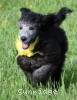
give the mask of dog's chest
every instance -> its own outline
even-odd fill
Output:
[[[39,51],[45,54],[52,54],[52,52],[58,52],[58,47],[59,49],[58,43],[54,40],[50,38],[46,39],[48,38],[44,39],[41,39],[41,40],[36,47],[35,50]]]

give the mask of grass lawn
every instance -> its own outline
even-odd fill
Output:
[[[0,100],[77,100],[77,0],[0,0]],[[57,12],[62,6],[66,6],[74,10],[74,11],[72,14],[68,15],[66,20],[65,20],[61,26],[62,27],[63,27],[66,32],[69,43],[68,51],[66,55],[67,56],[66,61],[64,65],[64,70],[62,74],[62,86],[59,90],[58,92],[51,93],[51,88],[50,85],[47,89],[47,87],[39,87],[36,89],[31,87],[30,84],[27,83],[26,78],[22,71],[16,63],[16,55],[15,44],[15,40],[18,34],[18,28],[17,23],[18,25],[18,19],[20,18],[20,14],[21,14],[19,10],[22,7],[28,7],[32,9],[33,11],[45,14],[55,12]]]

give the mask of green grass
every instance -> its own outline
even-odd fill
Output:
[[[77,100],[77,0],[0,0],[0,100]],[[68,38],[69,44],[66,61],[64,65],[64,70],[62,76],[62,86],[57,93],[52,94],[51,92],[50,96],[48,93],[42,93],[47,89],[48,89],[50,93],[51,89],[51,87],[43,87],[35,89],[30,86],[27,82],[25,76],[19,67],[16,63],[16,55],[15,44],[15,40],[18,34],[18,28],[17,26],[20,15],[21,14],[19,10],[22,7],[30,7],[32,4],[32,9],[33,11],[45,14],[53,12],[57,12],[61,7],[66,6],[74,10],[74,11],[72,14],[68,15],[66,20],[63,23],[61,27],[63,27],[66,32]],[[38,93],[31,93],[33,92],[27,93],[26,92],[26,91],[29,92],[28,90],[35,91]]]

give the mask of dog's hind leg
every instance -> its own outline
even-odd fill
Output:
[[[52,85],[52,89],[54,90],[55,89],[59,90],[58,89],[62,84],[61,77],[62,69],[60,68],[56,70],[52,76],[51,74]]]

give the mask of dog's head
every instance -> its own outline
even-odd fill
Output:
[[[31,11],[30,9],[26,8],[22,8],[20,9],[21,13],[21,18],[20,18],[18,26],[19,26],[19,37],[22,42],[22,47],[23,49],[27,49],[31,43],[35,40],[40,31],[40,24],[42,20],[43,16],[41,14],[37,14]]]
[[[73,11],[65,7],[63,8],[57,13],[45,15],[40,14],[32,12],[30,9],[26,8],[21,8],[20,10],[22,14],[21,13],[21,17],[19,21],[19,30],[20,36],[19,34],[20,38],[21,42],[22,40],[22,47],[23,49],[27,49],[32,42],[36,39],[37,35],[40,35],[38,34],[42,32],[40,32],[43,28],[43,30],[47,30],[45,29],[50,26],[52,27],[53,26],[58,26],[58,28],[61,23],[62,23],[66,16],[66,14],[71,12]]]

